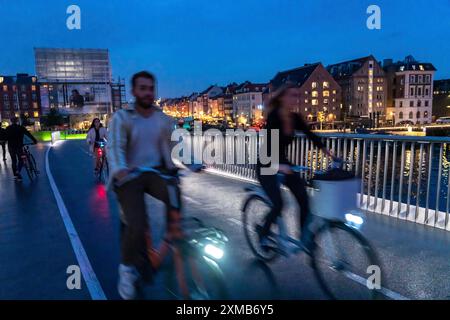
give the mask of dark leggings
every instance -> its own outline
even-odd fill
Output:
[[[147,253],[147,247],[146,234],[150,235],[150,228],[145,200],[145,193],[161,201],[165,204],[167,217],[167,224],[171,223],[170,211],[173,210],[179,211],[181,206],[180,191],[177,182],[173,179],[167,180],[154,173],[147,172],[142,174],[137,178],[124,184],[123,186],[114,188],[121,208],[121,244],[122,264],[135,266],[143,277],[148,280],[151,276],[151,271]]]
[[[12,170],[14,175],[20,174],[21,170],[23,166],[23,161],[22,157],[23,151],[22,147],[14,147],[8,146],[9,152],[11,158],[12,166]]]
[[[262,231],[263,236],[268,234],[271,226],[282,213],[283,203],[282,199],[280,179],[278,175],[261,175],[258,167],[257,172],[258,179],[263,189],[271,201],[273,206],[266,218]],[[305,230],[306,222],[310,212],[308,196],[306,190],[306,182],[297,174],[290,174],[285,176],[283,183],[286,185],[293,194],[300,208],[299,218],[300,218],[299,226],[302,226],[302,230]]]
[[[2,148],[3,156],[3,160],[6,160],[6,141],[0,141],[0,144]]]

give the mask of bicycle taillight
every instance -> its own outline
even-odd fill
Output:
[[[98,156],[102,156],[102,149],[100,148],[96,149],[98,150],[97,153],[98,151]]]

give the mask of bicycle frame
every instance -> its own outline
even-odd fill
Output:
[[[185,237],[181,225],[181,215],[180,206],[176,195],[178,184],[168,184],[169,201],[172,207],[167,213],[169,217],[169,222],[162,243],[158,249],[154,249],[149,231],[148,230],[145,236],[147,247],[147,255],[154,271],[159,270],[165,258],[168,254],[172,253],[173,260],[175,268],[175,275],[183,298],[189,299],[189,291],[186,276],[184,270],[185,262],[183,258],[183,247],[186,243]],[[147,172],[152,172],[167,180],[170,179],[176,179],[176,177],[162,173],[158,170],[153,168],[138,168],[131,171],[131,173],[121,181],[119,185],[132,180],[140,176],[140,174]],[[189,262],[193,276],[199,283],[203,282],[196,268],[193,257],[189,256]]]

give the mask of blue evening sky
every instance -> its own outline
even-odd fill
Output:
[[[243,0],[237,1],[205,0],[36,0],[0,0],[0,27],[2,31],[0,57],[0,75],[11,75],[21,72],[34,73],[33,47],[64,47],[109,48],[114,77],[124,77],[128,80],[134,72],[144,69],[154,72],[159,79],[159,95],[167,97],[186,94],[204,89],[210,84],[224,85],[233,81],[267,82],[279,71],[303,65],[304,63],[321,61],[325,65],[372,54],[379,60],[386,58],[401,59],[410,54],[420,61],[432,62],[437,69],[436,78],[450,78],[450,0],[345,0]],[[76,3],[81,9],[81,30],[67,30],[66,25],[66,7]],[[366,26],[366,9],[371,3],[381,7],[381,30],[369,30]]]

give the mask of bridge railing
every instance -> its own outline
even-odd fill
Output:
[[[449,214],[450,210],[450,137],[422,137],[362,134],[335,134],[319,134],[325,144],[337,156],[347,161],[346,169],[353,171],[361,178],[361,192],[358,198],[360,207],[366,210],[443,229],[450,230]],[[221,155],[225,161],[210,162],[206,164],[209,170],[249,180],[256,180],[255,159],[261,140],[261,136],[249,135],[244,138],[229,134],[220,134],[194,137],[194,146],[200,153],[208,143],[215,157]],[[330,160],[303,135],[297,135],[288,150],[288,159],[296,165],[308,166],[315,171],[327,168]]]

